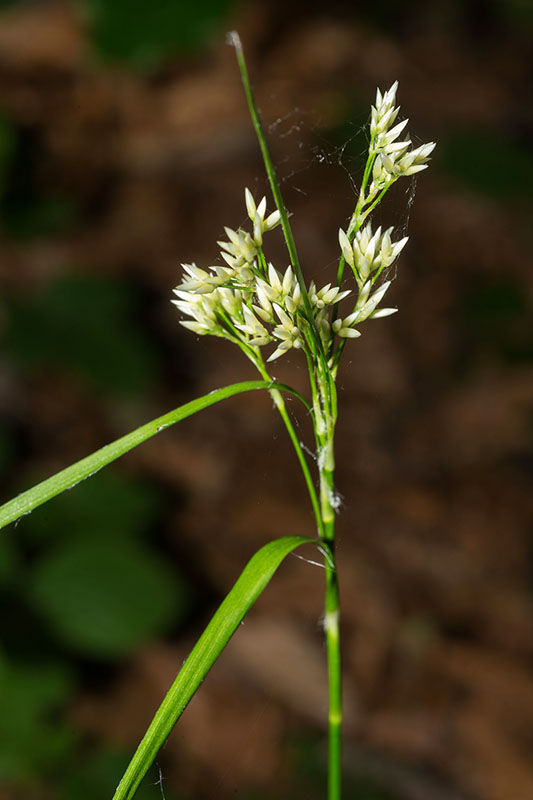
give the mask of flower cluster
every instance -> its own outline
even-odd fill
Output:
[[[380,225],[374,234],[370,223],[358,231],[351,242],[345,232],[340,228],[339,233],[339,242],[343,256],[352,269],[360,290],[369,278],[373,284],[383,269],[390,267],[407,243],[408,236],[394,243],[391,238],[392,227],[383,232]]]
[[[333,330],[339,337],[354,338],[361,335],[353,326],[371,318],[381,318],[395,313],[397,308],[387,308],[377,309],[391,283],[387,281],[373,291],[373,287],[381,272],[391,266],[407,242],[408,236],[394,243],[391,238],[392,227],[383,232],[380,225],[374,233],[369,222],[364,228],[357,232],[352,241],[342,229],[339,230],[339,242],[344,259],[352,269],[359,289],[355,310],[343,320],[337,319],[333,324]]]
[[[248,349],[260,347],[273,343],[277,346],[267,360],[272,361],[290,349],[303,347],[309,327],[300,286],[291,265],[282,274],[265,261],[262,248],[264,234],[280,224],[280,215],[277,210],[266,217],[266,198],[257,205],[250,191],[245,189],[245,201],[248,214],[253,224],[253,235],[241,229],[224,228],[229,241],[220,241],[221,255],[228,266],[212,266],[205,270],[193,265],[183,264],[184,280],[174,291],[177,298],[173,301],[179,310],[190,319],[181,321],[182,325],[200,335],[209,334],[232,340]],[[328,310],[351,292],[329,284],[319,289],[311,282],[308,293],[315,325],[324,343],[328,346],[332,333]]]
[[[406,119],[394,125],[400,109],[395,106],[398,83],[397,80],[386,93],[382,93],[377,89],[375,106],[372,107],[370,128],[371,136],[371,144],[370,155],[375,157],[372,173],[372,184],[370,188],[370,195],[374,195],[388,184],[403,176],[410,176],[427,168],[429,157],[436,145],[432,141],[410,150],[412,142],[409,138],[402,141],[397,141],[408,123]]]
[[[335,339],[357,338],[361,332],[355,327],[364,321],[393,314],[397,309],[379,307],[390,285],[390,279],[378,285],[378,278],[392,266],[407,242],[407,236],[394,241],[392,228],[374,230],[366,219],[391,184],[400,177],[412,175],[426,168],[434,142],[412,149],[410,139],[400,140],[408,121],[397,122],[399,107],[395,106],[397,82],[383,95],[378,89],[371,115],[369,154],[359,201],[347,231],[339,230],[339,242],[343,258],[352,270],[357,288],[356,299],[348,316],[338,316],[338,304],[352,293],[330,283],[318,289],[313,281],[306,289],[299,271],[299,279],[291,265],[282,273],[266,260],[263,250],[264,235],[281,224],[280,210],[267,214],[265,196],[257,204],[250,190],[245,189],[245,203],[252,230],[225,228],[227,240],[218,242],[224,265],[203,269],[194,264],[183,264],[183,281],[174,291],[177,298],[173,302],[188,319],[181,321],[182,325],[200,335],[214,335],[236,342],[256,364],[260,363],[259,348],[269,345],[275,346],[267,361],[276,359],[292,348],[303,349],[312,356],[317,345],[325,352],[335,370],[343,346],[334,349]]]
[[[304,346],[306,333],[309,329],[300,287],[291,265],[282,274],[271,264],[265,265],[262,250],[263,233],[279,225],[279,214],[275,212],[265,219],[266,203],[264,197],[257,207],[248,188],[245,193],[246,206],[254,225],[254,237],[243,230],[225,229],[229,241],[219,243],[226,266],[213,266],[205,270],[193,265],[183,264],[184,280],[174,291],[177,298],[173,302],[182,313],[191,319],[181,321],[182,325],[200,335],[210,334],[231,340],[247,348],[256,348],[273,343],[277,346],[267,360],[272,361],[292,348],[298,349]],[[373,285],[381,272],[391,266],[407,242],[407,237],[397,241],[391,239],[392,227],[383,232],[380,226],[374,233],[369,223],[350,240],[343,230],[339,230],[339,241],[344,258],[353,270],[359,290],[354,311],[343,319],[331,320],[330,308],[352,293],[329,283],[318,289],[313,281],[307,291],[315,325],[326,350],[334,336],[353,339],[361,334],[354,326],[369,318],[383,317],[397,311],[392,308],[377,309],[391,281],[373,290]]]

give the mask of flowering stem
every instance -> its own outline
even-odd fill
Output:
[[[329,702],[328,727],[329,731],[328,754],[328,800],[340,800],[341,796],[342,714],[342,685],[340,639],[339,630],[339,591],[336,567],[334,560],[332,565],[326,561],[326,609],[325,622],[328,668]],[[334,558],[333,550],[331,550],[332,557]]]
[[[370,143],[369,152],[366,163],[361,188],[360,195],[364,196],[370,175],[376,158],[376,152],[373,151],[374,139],[376,137],[373,136]]]
[[[316,521],[318,533],[320,539],[324,539],[324,525],[314,483],[301,445],[289,416],[283,397],[275,388],[270,393],[273,400],[284,423],[296,453],[305,480]],[[258,370],[265,380],[273,380],[268,373],[259,354],[257,357],[252,359]]]
[[[370,175],[376,156],[372,151],[374,136],[371,140],[370,148],[366,163],[361,187],[358,200],[347,230],[348,237],[351,241],[361,226],[362,220],[359,220],[359,216],[364,203],[366,189]],[[337,285],[340,285],[343,276],[345,264],[344,256],[341,255],[339,262],[337,273]],[[335,320],[337,308],[335,307],[333,317]]]
[[[328,693],[329,699],[328,724],[328,800],[341,800],[341,779],[342,685],[339,617],[340,608],[339,589],[334,543],[335,524],[334,461],[334,434],[337,415],[337,393],[334,379],[330,370],[323,371],[321,361],[315,366],[309,352],[304,348],[308,363],[313,402],[313,422],[317,447],[320,493],[319,503],[307,462],[291,422],[282,395],[275,390],[270,393],[285,424],[296,451],[306,482],[316,518],[320,540],[323,544],[326,555],[325,627],[328,671]],[[266,380],[270,377],[260,356],[253,360],[261,374]]]
[[[338,578],[336,565],[334,536],[335,532],[334,451],[334,435],[337,416],[337,394],[332,372],[328,370],[327,375],[323,375],[319,381],[319,389],[321,397],[322,416],[317,425],[317,435],[321,443],[319,453],[320,495],[323,524],[323,542],[330,557],[326,561],[325,631],[327,652],[329,708],[328,719],[328,800],[341,800],[341,740],[342,718],[342,684],[339,622],[340,604]]]
[[[394,182],[394,180],[389,180],[386,184],[372,204],[361,213],[360,221],[358,227],[354,228],[353,235],[355,234],[364,220],[371,212],[381,201],[384,196],[388,190]]]
[[[260,348],[274,342],[278,345],[267,361],[275,360],[292,348],[303,351],[307,361],[312,406],[305,401],[313,423],[319,484],[311,476],[309,465],[277,383],[266,384],[288,431],[306,482],[318,530],[318,546],[326,557],[325,626],[327,650],[329,699],[329,737],[328,800],[341,800],[342,678],[339,621],[339,586],[335,558],[335,514],[339,504],[334,485],[334,436],[337,417],[337,391],[335,383],[339,362],[347,340],[361,336],[358,326],[367,319],[388,316],[397,309],[378,307],[392,281],[388,280],[375,287],[376,280],[395,261],[408,239],[392,241],[390,228],[373,232],[371,223],[363,224],[398,177],[413,175],[424,169],[435,146],[432,142],[410,150],[411,140],[397,141],[408,120],[393,125],[400,109],[394,106],[397,82],[384,94],[378,88],[371,114],[369,150],[359,195],[346,232],[339,230],[340,256],[337,273],[337,286],[318,289],[313,282],[307,291],[287,211],[251,87],[241,42],[237,33],[230,33],[229,41],[234,47],[248,106],[277,210],[266,217],[266,197],[257,204],[249,189],[245,190],[246,209],[253,226],[253,236],[241,228],[236,231],[226,227],[228,242],[220,242],[221,254],[229,267],[211,267],[209,272],[192,265],[183,265],[187,278],[176,290],[178,308],[193,319],[180,323],[200,335],[211,334],[225,338],[237,344],[257,368],[265,381],[271,381]],[[291,263],[283,276],[267,261],[263,248],[263,234],[281,223]],[[358,289],[351,315],[338,319],[340,302],[352,291],[340,291],[346,263],[350,265]]]
[[[258,249],[258,258],[262,271],[263,275],[266,276],[268,271],[268,268],[265,255],[263,250],[261,246]]]
[[[334,543],[334,510],[329,503],[330,511],[333,516],[327,523],[325,527],[325,543],[327,543],[330,556],[325,565],[326,571],[325,624],[328,672],[328,690],[329,700],[328,723],[328,800],[340,800],[341,796],[342,714],[342,683],[340,637],[339,625],[340,603],[338,578],[336,565]]]
[[[372,152],[372,147],[374,139],[372,138],[361,187],[358,200],[347,230],[347,236],[351,242],[362,225],[364,217],[361,216],[361,211],[364,205],[366,189],[370,175],[376,156]],[[340,288],[346,262],[344,257],[341,253],[337,271],[337,284]],[[337,319],[338,313],[338,306],[335,306],[332,313],[332,324]],[[328,355],[330,359],[332,357],[334,345],[334,340],[332,340]],[[344,341],[343,339],[340,349],[339,358],[344,346]]]
[[[287,429],[295,450],[303,473],[314,512],[318,530],[319,538],[323,539],[324,526],[314,484],[309,469],[305,456],[287,411],[286,405],[280,392],[276,390],[272,390],[271,395]]]

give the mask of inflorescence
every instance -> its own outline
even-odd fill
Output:
[[[336,305],[355,291],[329,283],[319,289],[312,281],[307,290],[308,304],[303,297],[300,283],[290,264],[283,273],[266,261],[263,249],[263,235],[280,225],[281,217],[278,209],[266,216],[266,197],[257,204],[249,190],[245,189],[245,204],[252,226],[252,232],[225,227],[227,241],[219,241],[220,254],[226,265],[202,269],[193,264],[183,264],[184,279],[174,291],[177,299],[172,301],[187,318],[180,324],[200,335],[214,335],[235,342],[255,362],[259,357],[258,348],[275,345],[267,360],[273,361],[291,349],[306,348],[314,335],[319,335],[325,353],[332,354],[336,338],[344,339],[361,336],[357,326],[368,319],[374,319],[395,313],[396,308],[379,308],[380,304],[390,285],[389,280],[376,284],[383,272],[389,269],[407,243],[407,237],[393,241],[393,228],[373,230],[370,222],[364,224],[367,217],[395,181],[425,169],[435,143],[429,143],[413,149],[409,138],[398,141],[409,120],[404,120],[395,124],[399,109],[395,104],[397,85],[396,81],[384,95],[377,89],[376,102],[371,111],[369,155],[358,202],[347,231],[339,230],[339,242],[343,259],[350,266],[356,281],[356,299],[350,314],[343,318],[337,315]]]

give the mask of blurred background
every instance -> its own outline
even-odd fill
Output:
[[[231,346],[184,331],[169,300],[181,273],[179,262],[216,263],[223,226],[244,224],[243,186],[260,196],[267,188],[232,49],[225,44],[226,30],[240,30],[307,276],[325,284],[334,277],[338,229],[351,216],[364,159],[369,108],[376,91],[400,80],[399,99],[416,141],[438,141],[432,166],[415,183],[400,183],[378,216],[411,235],[389,298],[401,313],[364,329],[363,337],[348,347],[341,371],[337,486],[344,500],[338,520],[343,616],[346,723],[345,800],[530,800],[533,796],[533,537],[532,526],[533,336],[529,190],[533,179],[531,89],[531,6],[524,0],[460,0],[304,3],[170,0],[68,0],[2,3],[0,7],[0,468],[4,500],[155,416],[220,385],[254,377],[252,369]],[[276,535],[313,534],[314,526],[294,455],[268,397],[257,392],[227,401],[152,440],[91,479],[1,532],[0,553],[0,800],[109,798],[149,720],[203,626],[254,550]],[[319,568],[291,556],[283,566],[187,710],[138,795],[142,800],[323,799],[326,770],[324,654],[320,621],[324,575]],[[275,377],[305,388],[305,371],[297,352],[275,362]],[[270,255],[283,270],[288,261],[279,232],[270,235]],[[304,418],[300,436],[310,442]]]

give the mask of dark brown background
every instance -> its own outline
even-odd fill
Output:
[[[244,3],[218,12],[194,41],[165,40],[161,50],[109,43],[97,12],[105,3],[14,3],[0,13],[0,103],[5,125],[0,264],[4,350],[0,390],[4,498],[158,414],[218,386],[254,376],[251,367],[225,343],[197,338],[180,327],[168,299],[180,276],[179,261],[213,264],[223,226],[244,223],[243,186],[259,192],[267,188],[231,48],[224,44],[224,31],[234,27],[241,33],[262,114],[269,131],[305,272],[325,284],[334,274],[337,229],[350,215],[365,145],[363,127],[376,89],[400,79],[399,100],[419,141],[437,140],[434,162],[419,178],[409,221],[409,238],[390,297],[401,313],[366,327],[360,340],[349,343],[339,377],[338,489],[344,500],[338,520],[346,692],[346,799],[375,800],[528,800],[533,797],[531,442],[533,394],[529,190],[531,183],[530,14],[520,2],[350,3]],[[95,766],[131,752],[203,624],[253,551],[276,535],[313,534],[313,524],[293,453],[267,396],[249,393],[215,407],[129,454],[114,469],[119,478],[160,492],[157,518],[143,531],[144,545],[189,587],[185,610],[115,660],[65,644],[25,597],[56,539],[35,545],[29,518],[2,533],[9,541],[1,585],[6,617],[2,655],[13,668],[45,659],[70,669],[72,687],[38,713],[37,733],[21,738],[21,765],[0,762],[0,798],[111,797],[118,768]],[[196,697],[166,746],[160,762],[167,798],[323,798],[325,751],[324,655],[320,626],[323,575],[318,567],[289,558]],[[381,213],[380,222],[403,226],[414,186],[405,184]],[[305,368],[296,353],[275,363],[275,377],[305,387]],[[154,6],[122,18],[125,39],[136,26],[152,37]],[[65,725],[72,744],[40,759],[41,742]],[[0,750],[11,741],[16,708],[0,727]],[[127,299],[124,315],[106,300],[107,284]],[[281,269],[288,262],[279,236],[272,234],[272,255]],[[76,518],[74,514],[56,522],[70,539]],[[156,771],[142,797],[160,797]],[[57,307],[49,308],[51,287],[66,287]],[[45,330],[66,312],[50,346]]]

